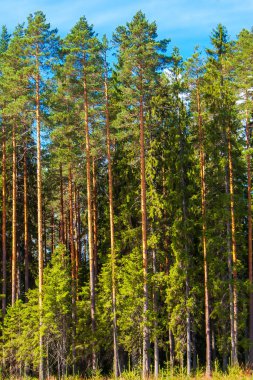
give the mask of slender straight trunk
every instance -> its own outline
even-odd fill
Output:
[[[232,265],[231,244],[231,238],[230,240],[231,227],[230,220],[227,220],[226,224],[227,234],[227,244],[228,260],[228,264],[229,286],[229,299],[230,321],[230,325],[231,347],[231,353],[232,363],[233,363],[235,355],[235,344],[234,323],[234,299],[233,294],[232,273]],[[225,191],[228,196],[229,194],[229,178],[228,169],[226,166],[225,171]]]
[[[169,352],[170,370],[170,374],[173,375],[174,367],[174,356],[175,358],[174,351],[174,343],[173,334],[170,328],[169,329],[168,333],[169,343]],[[169,238],[166,233],[166,227],[164,224],[164,251],[166,252],[165,261],[165,272],[168,277],[170,267],[169,269],[170,264],[169,249],[170,243]],[[166,182],[165,169],[163,165],[162,172],[162,189],[163,197],[166,198],[166,189],[165,182]],[[167,215],[166,208],[163,213],[163,219],[167,221]],[[168,313],[168,321],[170,321],[170,316]]]
[[[17,260],[17,268],[16,285],[16,299],[20,299],[21,295],[21,283],[20,266],[20,251],[18,245],[17,246],[17,256],[16,254]]]
[[[211,339],[212,355],[212,359],[214,363],[216,360],[216,350],[215,337],[215,333],[214,324],[212,324],[211,333]]]
[[[72,317],[73,327],[72,344],[72,348],[73,362],[75,363],[76,350],[75,349],[75,336],[76,314],[76,283],[75,285],[76,277],[75,249],[74,240],[73,217],[73,196],[72,173],[72,169],[70,164],[69,166],[68,191],[69,193],[69,242],[70,246],[71,264],[71,286],[72,290],[71,294],[72,298]],[[75,372],[74,369],[73,372]]]
[[[77,255],[78,271],[79,269],[79,264],[80,266],[82,248],[81,239],[81,220],[80,203],[80,195],[79,188],[77,188],[77,197],[76,195],[77,203],[77,248],[78,246],[77,253],[78,257]],[[78,277],[78,273],[77,271],[77,275]]]
[[[38,227],[38,250],[39,284],[39,322],[40,326],[39,339],[40,359],[39,366],[39,379],[44,380],[43,346],[43,339],[42,326],[43,322],[42,317],[42,308],[43,298],[42,294],[43,286],[43,248],[42,209],[42,178],[41,173],[42,169],[41,160],[41,139],[40,124],[41,120],[40,113],[40,89],[39,60],[39,49],[37,44],[36,51],[36,109],[36,121],[37,143],[37,205]]]
[[[6,295],[7,286],[6,263],[6,252],[7,254],[6,247],[6,132],[4,123],[4,119],[3,121],[2,126],[2,295],[3,293],[2,302],[2,315],[3,319],[6,313]]]
[[[24,175],[24,182],[23,180],[24,190],[23,198],[24,204],[24,251],[25,271],[25,293],[27,293],[29,288],[29,261],[28,240],[28,199],[27,182],[28,184],[27,177],[27,138],[25,138],[24,147],[23,169]],[[26,132],[27,134],[27,129]]]
[[[231,364],[234,364],[235,353],[236,351],[235,346],[235,342],[234,319],[234,305],[233,282],[233,267],[232,260],[231,237],[231,222],[230,218],[227,218],[226,225],[227,243],[228,261],[228,265],[229,287],[229,302],[230,322],[230,326],[231,348]],[[228,198],[230,196],[229,183],[229,170],[228,165],[226,165],[225,170],[225,192]],[[227,139],[225,135],[224,139],[227,144]],[[227,212],[229,213],[229,206],[226,208],[228,208]]]
[[[71,265],[71,270],[72,280],[74,283],[76,277],[75,272],[76,267],[75,262],[75,252],[74,237],[73,218],[73,191],[72,176],[72,172],[71,165],[69,165],[69,174],[68,183],[69,203],[69,243],[70,247]]]
[[[144,298],[143,306],[143,378],[147,378],[149,375],[149,348],[150,344],[149,339],[148,314],[148,264],[147,241],[147,222],[146,199],[146,185],[145,162],[145,152],[144,119],[144,106],[142,83],[143,79],[141,73],[140,78],[141,93],[140,98],[139,115],[140,137],[140,166],[141,188],[141,204],[142,226],[142,244],[143,266],[143,300]]]
[[[93,155],[92,160],[92,196],[93,194],[92,200],[93,208],[92,206],[93,214],[93,236],[94,264],[94,276],[95,285],[97,281],[98,267],[97,248],[98,242],[97,237],[98,233],[97,228],[97,184],[96,169],[96,165],[95,158]]]
[[[68,241],[68,217],[66,214],[65,219],[65,226],[64,239],[66,248],[68,251],[69,246]]]
[[[47,228],[46,211],[45,204],[43,204],[42,209],[42,220],[43,232],[43,236],[42,240],[44,244],[43,249],[44,249],[43,256],[43,263],[44,267],[47,263],[46,260],[47,262]]]
[[[248,272],[250,288],[249,301],[249,336],[250,342],[249,359],[249,363],[252,368],[253,364],[253,298],[252,285],[253,281],[252,264],[252,208],[251,210],[252,205],[251,192],[252,192],[251,177],[251,154],[247,153],[246,157],[247,165],[247,197],[248,203],[247,201],[248,213],[247,217],[248,219]],[[251,148],[250,137],[249,121],[248,110],[246,113],[246,142],[247,152]]]
[[[159,371],[159,356],[158,337],[158,330],[157,332],[158,326],[157,320],[158,316],[158,295],[157,291],[156,284],[154,284],[153,291],[153,309],[155,317],[154,320],[154,377],[158,379]],[[154,248],[152,253],[153,265],[153,273],[155,276],[157,272],[156,261],[156,251]]]
[[[93,233],[93,226],[92,203],[92,197],[91,190],[92,192],[91,173],[90,143],[89,130],[88,101],[88,97],[86,76],[83,83],[84,87],[84,109],[85,117],[84,121],[85,133],[85,141],[86,163],[87,191],[87,197],[88,219],[88,233],[89,255],[90,284],[91,317],[92,337],[92,369],[96,371],[96,362],[95,339],[95,330],[96,326],[95,319],[95,271],[94,264]]]
[[[209,377],[211,376],[211,347],[210,324],[210,314],[209,297],[208,274],[207,251],[207,244],[206,233],[207,229],[206,220],[206,192],[205,169],[204,139],[202,120],[201,104],[199,90],[197,87],[197,101],[198,123],[198,128],[199,150],[200,171],[201,187],[201,201],[202,223],[202,244],[203,248],[204,270],[204,282],[205,304],[205,326],[206,348],[206,376]]]
[[[195,325],[193,328],[192,337],[193,353],[193,365],[192,365],[194,373],[196,372],[197,366],[197,353],[196,342],[196,338]]]
[[[64,226],[64,203],[63,186],[62,169],[62,163],[60,163],[59,171],[60,173],[60,240],[63,245],[65,243]]]
[[[75,278],[76,284],[75,282],[76,288],[76,298],[77,296],[78,283],[79,265],[79,253],[78,234],[78,206],[77,201],[78,203],[78,197],[76,184],[74,184],[74,207],[73,224],[74,228],[73,233],[74,238],[75,254]]]
[[[229,124],[227,137],[228,149],[228,157],[229,179],[230,205],[231,225],[231,233],[232,251],[233,273],[233,302],[234,310],[233,308],[234,320],[234,343],[235,345],[234,350],[234,354],[232,358],[232,364],[237,366],[238,362],[238,320],[238,305],[237,307],[238,302],[237,297],[238,299],[237,284],[237,263],[236,240],[236,228],[235,217],[234,196],[233,173],[232,151],[231,138],[231,127]]]
[[[54,231],[55,227],[54,220],[54,209],[52,209],[51,218],[51,257],[53,256],[54,250],[54,236],[55,232]]]
[[[191,372],[191,318],[190,314],[189,309],[190,308],[186,307],[186,341],[187,349],[186,347],[187,363],[187,375],[190,376]],[[188,274],[187,272],[186,281],[186,302],[189,298],[190,289],[189,284],[189,279]]]
[[[107,64],[105,61],[105,103],[106,107],[105,111],[106,115],[106,134],[107,150],[108,172],[109,198],[109,207],[110,229],[110,237],[111,259],[112,283],[112,300],[113,322],[113,340],[114,362],[114,376],[117,378],[120,374],[120,370],[118,348],[118,329],[117,324],[116,301],[116,258],[114,238],[114,218],[113,195],[113,179],[111,157],[111,142],[110,131],[109,108],[108,86],[107,69]]]
[[[12,294],[11,302],[13,306],[17,298],[17,168],[16,145],[16,127],[14,124],[12,131],[12,188],[12,272],[11,276]]]
[[[183,157],[184,151],[184,137],[182,129],[180,123],[180,108],[179,111],[179,115],[178,122],[180,138],[180,150],[179,154],[181,166],[181,177],[182,199],[183,223],[183,231],[184,249],[186,256],[185,264],[186,278],[185,285],[186,305],[189,298],[190,289],[189,282],[188,265],[189,267],[188,260],[189,253],[188,250],[188,241],[186,228],[187,216],[187,211],[186,188],[186,183],[185,174],[186,170],[185,170]],[[190,334],[191,328],[191,321],[189,308],[190,307],[186,306],[186,336],[187,340],[186,344],[187,364],[187,375],[190,376],[191,370],[191,332]],[[183,355],[182,357],[182,363],[183,361]]]

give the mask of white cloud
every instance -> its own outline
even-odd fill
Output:
[[[193,49],[195,44],[205,45],[208,43],[211,30],[220,22],[227,26],[229,32],[233,38],[243,27],[251,29],[252,23],[253,0],[149,0],[105,0],[0,0],[0,24],[6,24],[11,31],[18,23],[26,20],[27,16],[37,10],[42,10],[53,27],[57,27],[64,36],[78,20],[82,15],[86,16],[89,23],[93,23],[95,30],[102,34],[106,33],[110,35],[118,25],[124,24],[131,19],[137,10],[141,9],[150,21],[157,20],[159,37],[171,37],[172,41],[172,45],[178,45],[183,53]]]

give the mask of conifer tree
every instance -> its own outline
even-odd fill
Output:
[[[5,126],[6,121],[2,112],[1,116],[2,132],[2,292],[3,296],[2,301],[2,314],[4,318],[6,311],[6,298],[7,284],[6,261],[7,254],[6,249],[6,124]],[[0,47],[1,61],[3,53],[7,50],[10,38],[6,26],[2,27],[0,42]],[[1,90],[1,95],[4,96],[3,90]],[[5,102],[1,101],[3,107]]]
[[[250,340],[249,363],[252,368],[253,363],[253,298],[252,285],[253,281],[252,268],[252,217],[252,184],[251,151],[252,145],[250,127],[250,120],[252,113],[252,80],[251,76],[252,70],[252,64],[251,59],[253,50],[253,33],[243,29],[240,33],[236,42],[234,53],[231,57],[233,68],[237,96],[240,98],[238,105],[242,120],[245,120],[246,153],[247,173],[247,205],[248,209],[247,213],[248,227],[248,273],[250,286],[249,297],[249,338]]]
[[[82,122],[84,126],[85,138],[86,172],[87,198],[88,220],[88,233],[89,255],[90,283],[91,316],[92,338],[92,369],[95,370],[97,365],[95,342],[96,319],[95,314],[95,274],[94,251],[94,216],[92,210],[92,193],[91,170],[91,161],[90,124],[92,120],[92,100],[97,92],[99,84],[99,75],[101,72],[100,44],[91,26],[87,22],[83,16],[74,27],[64,41],[64,48],[67,53],[67,62],[71,65],[72,69],[71,75],[77,80],[77,91],[76,96],[79,103],[81,102],[83,106],[82,111]]]
[[[110,232],[110,248],[111,260],[112,282],[112,302],[113,324],[113,339],[114,361],[114,374],[116,378],[120,375],[120,370],[118,352],[118,330],[117,323],[116,300],[116,258],[115,245],[114,222],[114,217],[113,194],[113,177],[112,170],[111,147],[110,118],[109,104],[108,75],[108,67],[107,58],[108,42],[105,36],[103,40],[104,66],[104,70],[105,104],[105,113],[106,135],[107,154],[108,166],[108,179],[109,201]]]
[[[157,71],[160,69],[164,56],[160,53],[166,49],[167,41],[156,42],[156,25],[147,21],[144,14],[140,10],[126,27],[118,27],[114,36],[114,41],[118,44],[119,48],[118,58],[119,60],[119,78],[121,85],[121,89],[123,96],[129,95],[128,104],[124,104],[125,107],[124,112],[131,110],[131,123],[138,122],[139,128],[140,183],[141,213],[142,239],[143,275],[143,374],[144,379],[149,375],[149,356],[150,334],[148,324],[148,259],[147,236],[147,220],[146,197],[145,143],[145,129],[147,126],[147,106],[151,92],[155,88]]]
[[[43,300],[42,296],[43,280],[43,254],[42,239],[43,235],[42,218],[42,173],[41,150],[41,134],[42,112],[42,101],[41,97],[45,86],[45,73],[50,71],[51,67],[50,66],[52,58],[57,56],[57,50],[58,40],[56,36],[56,30],[50,30],[50,25],[46,23],[46,17],[40,10],[34,14],[28,17],[28,23],[25,36],[26,40],[26,55],[30,61],[31,73],[30,80],[32,87],[35,116],[34,120],[36,124],[37,152],[37,205],[38,227],[38,257],[39,279],[39,306],[41,315],[40,322],[40,328],[42,328],[42,306]],[[43,356],[43,342],[42,329],[40,335],[40,379],[44,379]]]
[[[218,25],[211,35],[213,49],[207,49],[208,57],[205,76],[206,85],[205,90],[206,103],[210,119],[210,127],[216,125],[216,134],[211,134],[210,128],[210,138],[208,135],[208,143],[213,142],[212,156],[216,150],[216,155],[220,154],[224,159],[216,163],[217,170],[216,177],[208,183],[212,186],[217,180],[216,189],[211,190],[210,194],[220,189],[217,195],[221,202],[223,197],[224,212],[223,217],[219,219],[224,224],[220,228],[219,232],[214,225],[213,232],[216,230],[215,234],[226,234],[228,271],[229,281],[229,292],[231,339],[231,361],[233,365],[238,364],[238,336],[239,332],[238,328],[239,324],[238,307],[238,279],[237,244],[236,239],[239,235],[239,231],[241,227],[241,222],[235,220],[236,211],[234,202],[235,196],[234,174],[237,170],[237,183],[239,180],[238,169],[241,164],[241,157],[239,145],[239,126],[235,109],[235,98],[233,89],[229,83],[231,76],[230,72],[229,55],[231,51],[231,44],[228,40],[227,30],[222,25]],[[213,224],[214,218],[211,220],[211,214],[209,218],[209,223]],[[237,192],[241,191],[237,184]],[[210,197],[208,202],[212,203]],[[225,249],[221,246],[222,251]]]
[[[201,85],[203,81],[204,68],[200,58],[200,54],[197,50],[191,59],[189,59],[187,68],[188,74],[188,79],[191,90],[191,96],[194,97],[192,104],[192,111],[195,110],[196,114],[198,129],[198,143],[199,157],[200,175],[201,197],[202,230],[202,246],[204,262],[204,277],[205,299],[205,325],[206,347],[206,372],[207,376],[211,376],[211,346],[210,323],[210,303],[208,273],[207,246],[207,226],[206,213],[207,215],[206,206],[206,182],[205,173],[206,169],[205,156],[205,150],[204,146],[205,136],[203,121],[203,104],[202,97],[203,97]]]

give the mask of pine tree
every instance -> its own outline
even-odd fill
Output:
[[[149,373],[149,348],[150,334],[148,324],[148,262],[147,239],[147,220],[146,197],[145,145],[145,135],[147,107],[149,96],[155,86],[157,71],[161,68],[161,64],[164,57],[159,53],[166,50],[167,41],[156,42],[156,27],[155,23],[148,23],[143,12],[138,12],[130,23],[125,27],[118,27],[114,36],[114,41],[119,45],[119,52],[118,56],[119,62],[119,79],[121,83],[121,89],[123,96],[130,96],[124,112],[131,110],[132,118],[131,122],[138,122],[139,126],[139,133],[140,177],[142,241],[143,271],[143,369],[143,377],[146,378]]]
[[[87,197],[88,219],[88,233],[89,255],[90,281],[91,318],[91,324],[93,336],[92,341],[92,369],[95,370],[97,365],[95,342],[96,319],[95,314],[95,273],[94,250],[94,214],[92,210],[92,192],[91,169],[91,159],[90,124],[92,117],[93,100],[98,90],[99,84],[99,75],[101,72],[100,44],[93,30],[92,26],[89,25],[83,16],[74,27],[64,41],[64,48],[67,54],[67,62],[71,65],[72,69],[71,75],[78,80],[77,93],[78,103],[82,102],[82,123],[84,124],[85,140],[86,170]]]
[[[4,114],[2,113],[1,117],[2,117],[1,123],[2,125],[2,292],[3,296],[2,301],[2,313],[3,318],[6,312],[6,292],[7,288],[6,259],[7,254],[6,249],[6,130]],[[2,27],[0,42],[0,53],[1,55],[7,50],[10,38],[6,26]]]
[[[26,39],[26,54],[30,61],[31,73],[30,79],[33,91],[33,96],[35,116],[34,120],[36,124],[37,150],[37,198],[38,232],[38,256],[39,278],[39,305],[41,312],[40,324],[42,327],[42,308],[43,298],[42,294],[43,282],[43,255],[42,238],[43,234],[42,219],[42,173],[41,150],[41,142],[42,104],[41,96],[45,85],[44,78],[45,73],[49,71],[52,58],[57,56],[57,50],[58,40],[56,36],[56,30],[50,30],[50,25],[46,23],[46,16],[41,12],[39,11],[28,17],[28,24],[25,37]],[[40,334],[40,379],[44,379],[43,356],[43,342],[42,331]]]
[[[114,217],[113,194],[113,176],[112,171],[111,148],[110,119],[109,102],[108,77],[108,67],[107,58],[108,42],[105,36],[103,40],[104,64],[104,76],[105,98],[105,113],[106,135],[107,154],[108,168],[108,179],[109,201],[109,208],[110,230],[110,247],[111,261],[112,283],[112,301],[113,323],[113,339],[114,361],[114,374],[116,378],[120,375],[120,371],[118,349],[118,328],[117,323],[116,300],[116,258],[115,245],[114,222]]]

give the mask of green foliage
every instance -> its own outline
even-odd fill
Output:
[[[100,380],[111,372],[113,359],[112,260],[110,249],[108,186],[108,165],[106,153],[105,119],[105,70],[108,71],[109,107],[114,205],[116,305],[119,358],[123,379],[140,378],[143,340],[143,275],[140,180],[140,124],[144,125],[146,203],[147,207],[148,299],[147,325],[150,331],[150,358],[154,358],[154,345],[158,344],[160,356],[160,378],[187,378],[185,363],[189,354],[197,379],[203,378],[205,336],[203,250],[203,216],[201,200],[200,149],[204,155],[207,257],[211,328],[215,357],[213,378],[247,378],[247,374],[238,367],[228,369],[228,374],[221,374],[221,361],[225,370],[231,354],[231,290],[234,285],[232,266],[237,270],[239,360],[242,364],[250,346],[246,332],[250,284],[248,280],[247,243],[247,160],[252,152],[252,134],[245,144],[245,123],[252,124],[252,76],[253,31],[242,30],[235,42],[230,41],[225,27],[218,25],[211,35],[211,47],[202,55],[197,49],[188,61],[184,62],[177,47],[172,49],[171,56],[167,55],[168,40],[158,41],[156,23],[148,21],[140,10],[127,25],[116,28],[113,39],[117,59],[112,73],[105,57],[110,46],[106,38],[101,41],[85,17],[81,17],[65,38],[60,40],[47,22],[44,14],[40,11],[28,17],[27,25],[18,25],[11,37],[3,26],[0,41],[0,106],[1,138],[6,140],[7,164],[7,249],[9,261],[12,241],[11,226],[12,130],[17,135],[18,213],[18,301],[9,307],[1,327],[1,343],[0,356],[4,378],[37,376],[39,363],[39,335],[43,336],[43,358],[48,377],[56,374],[60,378],[78,379],[77,372]],[[37,273],[36,161],[34,127],[38,112],[42,124],[43,182],[43,227],[44,271],[42,325],[39,320]],[[92,212],[97,211],[97,267],[95,297],[95,335],[91,332],[90,261],[88,250],[85,138],[83,129],[88,118],[90,153],[96,169],[91,171]],[[23,160],[26,147],[28,171],[29,266],[30,290],[24,294],[24,248],[23,203],[24,175]],[[237,263],[231,266],[231,193],[229,187],[229,170],[232,161],[237,258]],[[70,211],[73,211],[73,234],[75,262],[78,273],[74,279],[70,263]],[[11,264],[7,263],[7,300],[9,304],[11,280]],[[97,372],[92,369],[92,350],[97,354]],[[72,171],[72,194],[68,175],[69,167]],[[231,153],[227,142],[231,141]]]

